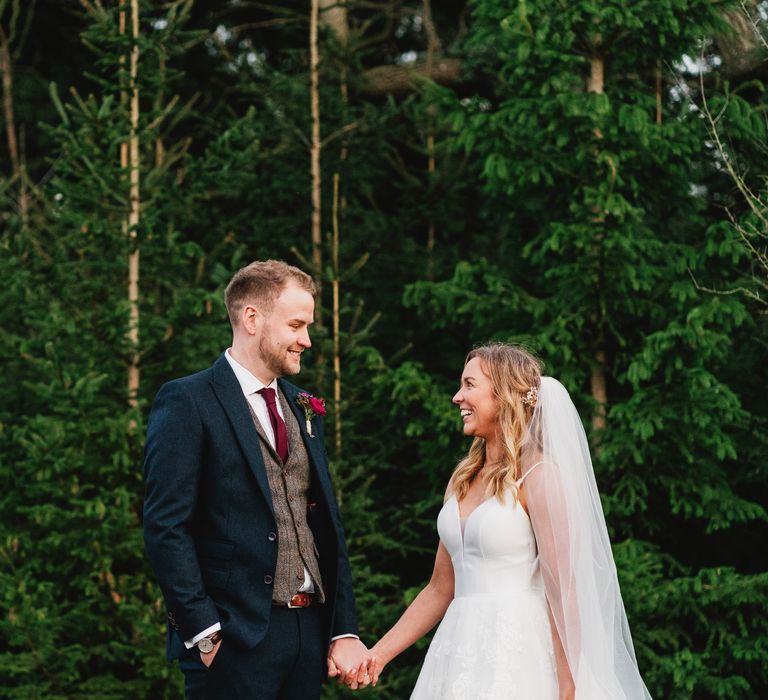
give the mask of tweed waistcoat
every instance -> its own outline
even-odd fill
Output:
[[[305,567],[309,571],[315,586],[315,594],[321,603],[325,599],[313,534],[307,523],[308,494],[310,483],[310,465],[297,420],[282,393],[278,392],[287,431],[289,455],[284,465],[267,437],[261,424],[249,404],[249,408],[260,440],[260,444],[271,493],[273,509],[277,527],[277,564],[274,578],[273,601],[286,604],[299,590],[303,584]]]

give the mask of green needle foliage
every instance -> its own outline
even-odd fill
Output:
[[[347,3],[346,36],[323,12],[320,31],[321,251],[322,310],[299,384],[330,401],[325,435],[349,544],[364,642],[375,643],[429,579],[437,543],[435,520],[451,470],[468,445],[451,401],[467,349],[490,338],[524,342],[571,391],[586,425],[640,667],[654,699],[758,699],[767,695],[768,620],[762,606],[768,592],[766,430],[765,102],[760,12],[746,22],[737,2],[478,0],[424,4],[423,2]],[[140,3],[139,128],[130,130],[130,35],[120,28],[121,3],[0,2],[0,49],[8,48],[0,146],[0,349],[7,378],[0,390],[0,692],[1,698],[180,698],[181,674],[164,660],[165,609],[141,549],[143,423],[162,382],[207,367],[230,342],[222,291],[233,271],[253,259],[275,257],[311,267],[311,133],[308,8],[206,0]],[[408,698],[429,640],[424,639],[390,664],[372,695],[390,700]],[[128,394],[128,369],[135,349],[129,339],[128,255],[140,251],[139,324],[140,385],[135,402]],[[138,227],[128,230],[129,174],[120,151],[133,135],[139,143],[140,207]],[[754,47],[755,62],[735,69],[726,46],[735,38]],[[333,280],[340,284],[339,336],[333,344]],[[341,370],[341,401],[334,402],[336,351]],[[428,58],[442,67],[428,79],[419,70]],[[324,698],[344,698],[348,691],[328,683]],[[13,157],[9,128],[24,147]]]

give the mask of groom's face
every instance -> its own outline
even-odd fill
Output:
[[[313,323],[314,311],[314,300],[311,294],[290,281],[275,302],[272,311],[264,317],[258,345],[258,354],[265,366],[276,376],[296,375],[301,369],[301,353],[312,345],[309,336],[309,326]]]

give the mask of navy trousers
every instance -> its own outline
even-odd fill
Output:
[[[318,606],[292,609],[276,606],[272,610],[267,636],[253,649],[239,648],[224,636],[220,647],[210,667],[204,665],[196,648],[180,660],[180,667],[185,676],[185,693],[187,700],[319,700],[323,681],[326,674],[325,648],[321,612]]]

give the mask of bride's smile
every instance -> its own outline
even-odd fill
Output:
[[[479,358],[474,358],[467,363],[462,374],[460,388],[451,401],[459,407],[464,427],[464,434],[469,436],[480,437],[487,439],[494,434],[498,415],[498,403],[494,395],[490,380],[484,372]]]

